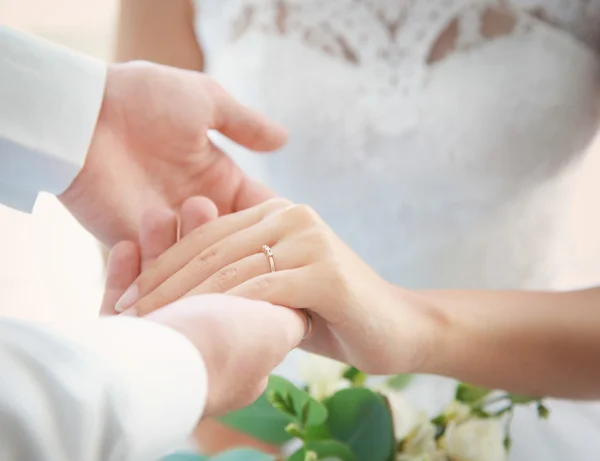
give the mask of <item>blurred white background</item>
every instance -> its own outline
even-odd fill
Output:
[[[68,321],[96,315],[102,291],[103,271],[102,257],[99,244],[79,226],[53,197],[43,195],[38,199],[33,215],[28,215],[0,206],[0,314],[44,322],[59,319]],[[42,36],[80,51],[105,59],[111,59],[113,32],[118,2],[114,0],[0,0],[0,23]]]

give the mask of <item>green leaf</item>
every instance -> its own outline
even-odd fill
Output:
[[[162,459],[162,461],[207,461],[209,460],[208,456],[201,455],[193,453],[182,452],[178,453],[174,453]]]
[[[304,427],[308,424],[310,411],[310,401],[306,401],[302,406],[301,413],[301,422]]]
[[[396,390],[400,390],[405,388],[413,379],[413,375],[409,374],[399,374],[388,378],[386,383],[388,387]]]
[[[210,461],[275,461],[276,458],[256,450],[244,448],[239,448],[241,449],[236,449],[225,452],[210,458]]]
[[[307,452],[311,452],[315,454],[318,460],[327,459],[333,459],[341,461],[356,461],[356,457],[348,446],[334,440],[329,440],[325,441],[320,441],[310,442],[293,454],[287,461],[305,461],[306,459]]]
[[[550,411],[542,402],[538,402],[537,404],[537,408],[538,416],[542,419],[548,419],[550,415]]]
[[[305,442],[331,439],[330,433],[326,423],[316,426],[310,426],[304,429],[304,438]]]
[[[469,385],[464,383],[460,383],[457,387],[455,397],[457,401],[467,404],[472,404],[481,403],[482,400],[489,395],[491,391],[488,389]]]
[[[342,377],[350,382],[353,386],[358,387],[363,386],[366,380],[367,375],[356,368],[350,365],[343,373]]]
[[[339,391],[324,402],[327,408],[329,415],[327,423],[332,438],[349,446],[358,461],[386,461],[393,456],[395,445],[392,417],[384,399],[372,391],[366,388],[351,388]]]
[[[269,381],[268,388],[276,391],[285,396],[286,404],[293,409],[294,419],[297,423],[305,427],[316,426],[323,424],[327,417],[327,411],[324,405],[311,397],[310,395],[283,378],[276,376],[270,376]]]
[[[295,412],[292,405],[289,404],[287,400],[288,396],[284,396],[280,393],[274,390],[269,390],[266,394],[267,399],[270,404],[276,409],[285,414],[291,417],[295,417]]]
[[[510,451],[512,445],[512,441],[510,436],[508,434],[504,439],[503,443],[504,447],[507,452]]]
[[[277,445],[283,444],[293,437],[284,430],[291,421],[302,425],[302,414],[306,411],[306,426],[318,426],[323,424],[327,417],[327,412],[324,406],[288,381],[278,376],[271,376],[265,393],[254,403],[247,407],[227,414],[219,419],[226,425],[230,427],[264,442]],[[285,407],[276,409],[268,400],[267,395]],[[308,409],[303,411],[303,407],[306,403]],[[291,410],[287,408],[288,403],[292,406]],[[296,416],[290,416],[290,411]]]
[[[269,444],[280,445],[290,440],[292,436],[285,432],[285,428],[293,419],[274,408],[267,399],[264,393],[258,400],[248,407],[229,413],[219,419],[222,423],[234,429]]]

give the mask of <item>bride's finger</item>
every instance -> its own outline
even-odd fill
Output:
[[[203,287],[198,293],[223,292],[226,285],[228,289],[233,287],[232,283],[236,280],[238,284],[269,269],[269,260],[262,250],[264,244],[274,246],[278,267],[283,268],[293,268],[308,263],[310,252],[300,250],[307,247],[301,237],[281,240],[284,235],[288,236],[291,224],[283,214],[277,214],[250,227],[232,235],[220,241],[195,257],[181,269],[145,296],[141,297],[134,305],[137,315],[145,315],[160,307],[175,301],[206,282],[211,277],[211,288]]]
[[[249,227],[259,222],[267,215],[275,211],[290,206],[289,202],[282,199],[274,199],[253,208],[217,219],[202,226],[181,239],[179,243],[175,245],[158,257],[154,264],[144,271],[128,289],[117,303],[116,310],[121,312],[134,304],[142,297],[154,290],[166,280],[185,266],[195,257],[216,243],[233,234]],[[210,267],[206,267],[206,276],[211,275],[214,271],[210,272]],[[193,287],[189,286],[182,292],[177,296],[180,296]],[[172,301],[173,296],[169,294],[168,298]]]
[[[271,269],[269,258],[261,249],[261,251],[226,266],[219,270],[199,285],[184,295],[186,296],[199,294],[224,293],[253,278],[269,273]],[[272,249],[274,266],[277,271],[282,271],[299,268],[310,262],[306,253],[297,251],[299,241],[295,239],[290,240],[284,240],[277,244]]]
[[[298,309],[309,309],[315,312],[328,321],[335,318],[337,313],[331,312],[328,306],[337,304],[328,301],[329,283],[326,277],[321,277],[313,267],[308,266],[297,269],[277,271],[272,273],[268,273],[251,279],[226,292],[227,295],[265,301],[277,305]]]

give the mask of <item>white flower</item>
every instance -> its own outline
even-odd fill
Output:
[[[443,453],[439,451],[435,439],[436,431],[435,427],[431,422],[425,413],[419,413],[419,421],[416,425],[403,440],[402,450],[402,454],[398,456],[398,461],[418,460],[429,461],[443,461],[446,459]]]
[[[477,418],[466,421],[462,423],[450,422],[444,435],[439,442],[440,446],[452,461],[507,461],[507,454],[504,445],[504,433],[501,421],[495,418],[486,419]]]
[[[374,386],[372,389],[382,394],[387,398],[392,414],[394,429],[394,433],[397,440],[401,440],[414,428],[421,422],[421,416],[416,410],[408,401],[404,396],[402,392],[395,390],[384,385],[382,386]]]
[[[462,423],[469,419],[471,413],[471,409],[469,406],[462,403],[458,401],[452,401],[446,408],[443,413],[446,418],[457,423]]]
[[[310,354],[300,363],[300,377],[309,387],[310,395],[317,400],[321,400],[332,395],[337,391],[344,388],[349,387],[349,382],[343,378],[343,374],[348,366],[340,362],[314,354]]]

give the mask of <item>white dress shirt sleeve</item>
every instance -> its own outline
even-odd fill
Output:
[[[93,321],[61,333],[14,320],[0,320],[0,460],[5,461],[153,461],[184,444],[200,419],[207,395],[207,381],[204,363],[195,347],[183,336],[173,330],[147,320],[120,316]]]
[[[31,211],[38,192],[45,191],[56,195],[63,192],[70,184],[82,166],[91,141],[103,98],[106,75],[106,67],[103,62],[74,52],[45,40],[31,37],[0,24],[0,202],[23,211]]]

